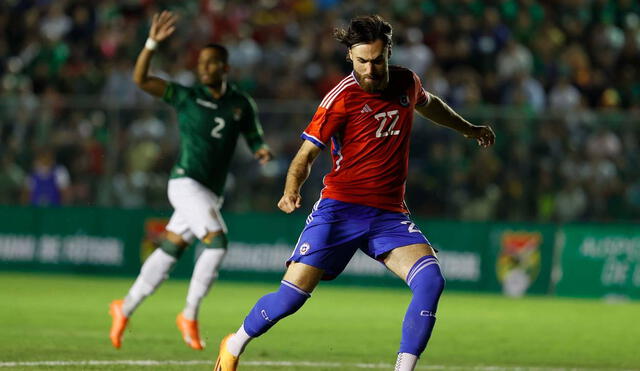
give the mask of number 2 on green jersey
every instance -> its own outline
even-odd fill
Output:
[[[222,130],[225,126],[225,121],[224,119],[220,117],[216,117],[215,119],[214,117],[214,123],[215,121],[216,125],[211,131],[211,136],[214,138],[220,139],[222,136],[221,132]]]

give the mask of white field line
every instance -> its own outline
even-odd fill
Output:
[[[32,367],[45,366],[49,367],[62,366],[101,366],[120,365],[143,366],[184,365],[203,365],[207,364],[212,365],[214,361],[192,360],[185,361],[171,360],[166,360],[162,361],[154,360],[89,360],[85,361],[54,361],[20,362],[0,362],[0,368],[25,367]],[[392,369],[395,365],[380,363],[350,363],[328,362],[292,361],[246,361],[241,363],[246,366],[281,367],[329,368],[366,369]],[[588,371],[595,369],[579,368],[535,367],[518,366],[514,367],[492,366],[456,366],[434,365],[416,366],[420,370],[451,370],[462,371],[466,370],[473,371]],[[622,371],[635,371],[633,370],[619,370]]]

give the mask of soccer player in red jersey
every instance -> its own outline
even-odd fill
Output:
[[[413,370],[432,332],[439,298],[444,287],[444,280],[435,251],[427,239],[409,217],[404,197],[408,166],[409,140],[414,111],[436,123],[453,129],[487,147],[494,143],[495,136],[490,126],[476,126],[465,120],[440,99],[425,91],[418,76],[406,68],[388,65],[392,47],[392,27],[378,15],[353,18],[347,30],[336,30],[333,35],[348,48],[348,59],[353,65],[353,72],[336,85],[323,99],[312,120],[302,135],[303,144],[289,167],[284,193],[277,206],[288,214],[301,206],[300,188],[308,176],[314,160],[324,147],[331,146],[334,167],[325,179],[320,201],[316,203],[292,255],[287,262],[288,268],[278,290],[259,299],[238,330],[223,339],[214,371],[236,371],[239,357],[250,340],[263,334],[279,320],[297,311],[311,295],[320,280],[338,276],[358,249],[380,262],[406,282],[414,294],[402,324],[402,337],[395,367],[396,371]]]

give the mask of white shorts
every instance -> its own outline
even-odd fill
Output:
[[[204,238],[208,233],[220,231],[227,233],[227,228],[220,212],[223,200],[206,187],[193,179],[185,177],[185,178],[170,179],[168,183],[168,197],[174,211],[169,222],[166,227],[166,230],[179,235],[187,242],[191,242],[194,236],[200,239]]]

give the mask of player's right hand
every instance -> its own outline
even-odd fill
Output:
[[[175,30],[175,25],[177,20],[177,16],[173,13],[165,10],[160,13],[153,14],[152,22],[149,34],[150,38],[158,42],[162,41],[169,37]]]
[[[301,195],[298,193],[285,193],[282,197],[278,203],[278,207],[284,212],[288,214],[292,212],[301,207]]]

